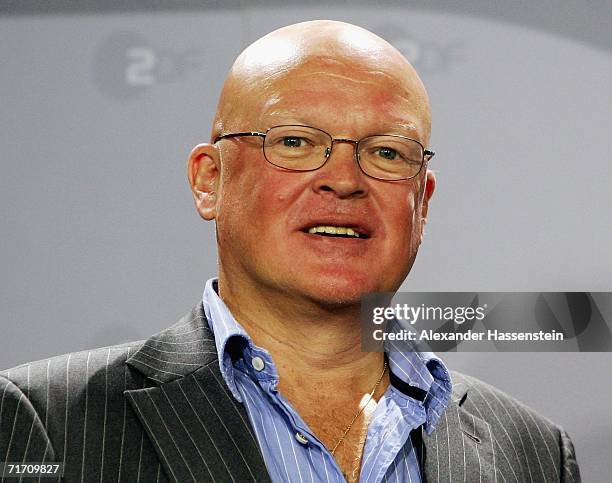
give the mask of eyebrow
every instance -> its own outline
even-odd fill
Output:
[[[396,126],[403,130],[409,131],[411,133],[415,134],[419,134],[418,128],[417,127],[415,123],[411,122],[401,122],[396,124]]]
[[[382,129],[377,130],[368,134],[368,135],[381,134],[398,135],[405,136],[412,139],[420,140],[420,132],[416,124],[410,121],[406,122],[398,122],[387,125]]]

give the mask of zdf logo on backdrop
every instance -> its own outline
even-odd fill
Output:
[[[204,53],[201,49],[191,48],[181,50],[153,44],[143,36],[136,33],[123,32],[113,34],[106,38],[97,48],[93,57],[92,73],[94,85],[106,96],[116,99],[125,100],[138,97],[153,86],[179,81],[203,65]]]

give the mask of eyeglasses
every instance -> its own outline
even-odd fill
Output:
[[[240,132],[223,134],[215,137],[214,144],[223,139],[246,136],[257,136],[263,138],[263,153],[266,160],[273,165],[292,171],[311,171],[321,168],[331,155],[334,142],[350,143],[356,147],[355,154],[356,160],[363,173],[375,179],[394,181],[410,179],[418,175],[424,165],[434,156],[434,152],[426,149],[419,141],[400,135],[371,135],[358,140],[342,138],[334,138],[326,132],[313,127],[298,125],[283,125],[273,127],[264,132]]]

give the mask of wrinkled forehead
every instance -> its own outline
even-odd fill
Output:
[[[262,125],[269,126],[289,121],[321,128],[341,137],[354,137],[398,130],[401,126],[412,125],[421,138],[425,138],[426,101],[419,92],[397,78],[396,74],[366,66],[339,62],[335,59],[312,59],[291,72],[274,80],[260,91],[264,94],[253,99],[260,99],[254,106],[252,120]],[[396,134],[414,135],[412,131],[399,130]]]

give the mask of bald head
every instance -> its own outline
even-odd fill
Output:
[[[291,25],[272,32],[254,42],[239,55],[226,78],[220,98],[213,128],[213,137],[224,132],[243,129],[262,129],[270,126],[253,126],[253,123],[261,122],[259,115],[265,103],[274,102],[275,86],[293,77],[323,74],[339,79],[343,77],[348,84],[365,83],[386,85],[394,92],[411,100],[412,110],[418,116],[423,141],[428,142],[430,130],[430,111],[427,93],[416,71],[399,51],[385,40],[362,28],[343,22],[320,20]]]

